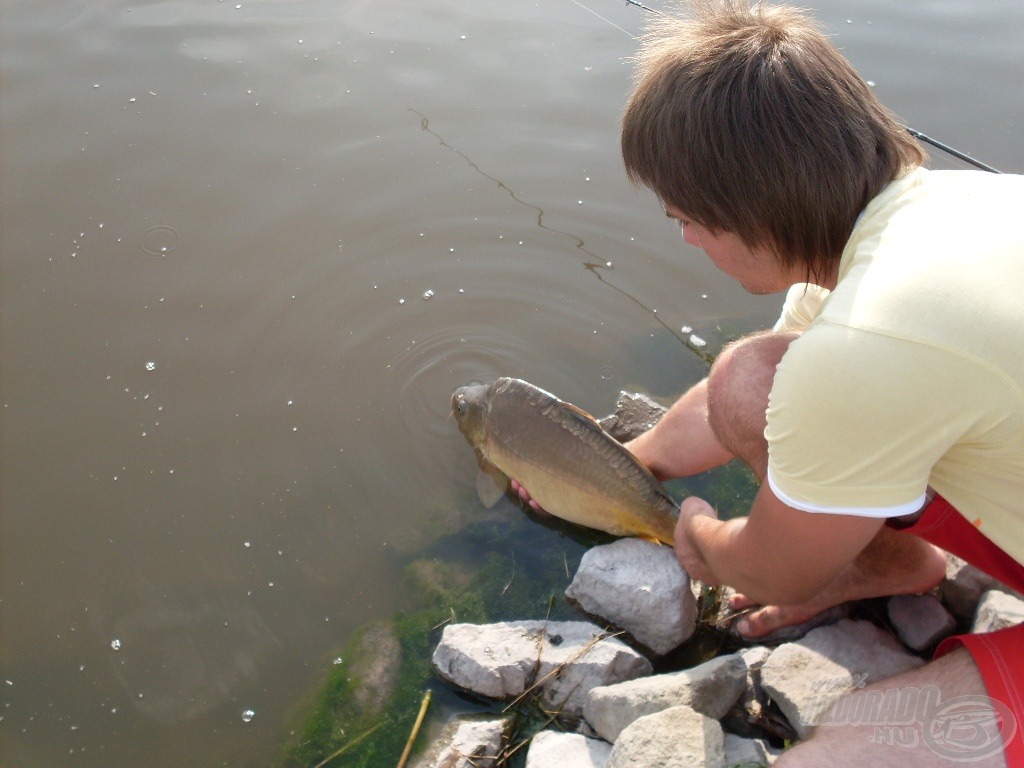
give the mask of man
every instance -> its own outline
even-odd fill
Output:
[[[722,351],[708,378],[683,395],[656,427],[627,446],[662,479],[691,475],[740,457],[763,481],[748,517],[720,522],[705,500],[684,500],[674,542],[678,560],[693,578],[738,589],[733,607],[762,605],[738,624],[739,631],[753,638],[850,599],[928,591],[945,576],[945,555],[933,543],[961,555],[1018,590],[1024,588],[1024,228],[1017,222],[1024,205],[1024,178],[976,172],[923,170],[924,153],[826,38],[798,11],[780,7],[751,9],[737,0],[716,6],[697,0],[690,21],[659,16],[639,53],[637,82],[623,118],[622,149],[630,180],[653,190],[689,242],[753,294],[790,291],[777,329],[740,340]],[[1003,749],[970,755],[972,766],[1024,766],[1024,626],[995,633],[961,637],[945,644],[935,662],[877,685],[882,690],[937,685],[943,700],[972,695],[1002,717]],[[777,766],[935,766],[944,760],[921,739],[916,748],[872,744],[873,727],[829,726],[782,756]]]

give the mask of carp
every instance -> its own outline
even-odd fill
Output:
[[[482,469],[507,483],[508,477],[519,481],[545,511],[564,520],[619,536],[636,536],[672,545],[679,507],[655,476],[586,412],[525,381],[512,378],[500,378],[492,383],[461,386],[452,396],[453,414],[463,435],[476,452]]]

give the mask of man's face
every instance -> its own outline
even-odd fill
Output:
[[[683,212],[671,205],[665,204],[665,214],[679,225],[685,242],[704,251],[717,268],[736,280],[749,292],[756,295],[776,293],[787,289],[801,278],[795,280],[782,269],[770,251],[763,249],[749,249],[737,235],[723,231],[715,232],[695,222]]]

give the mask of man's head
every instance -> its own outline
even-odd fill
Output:
[[[637,58],[636,85],[622,121],[622,150],[627,172],[633,183],[651,188],[664,203],[710,230],[734,233],[749,247],[770,250],[785,268],[800,267],[810,277],[828,274],[838,259],[859,213],[875,195],[904,169],[918,166],[926,159],[923,150],[880,102],[850,64],[802,12],[788,7],[750,7],[746,0],[692,0],[690,17],[655,16]]]

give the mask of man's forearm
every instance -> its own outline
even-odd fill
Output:
[[[719,443],[708,423],[707,398],[707,379],[704,379],[681,396],[656,425],[650,430],[626,444],[627,448],[661,480],[690,476],[727,463],[733,456]]]

